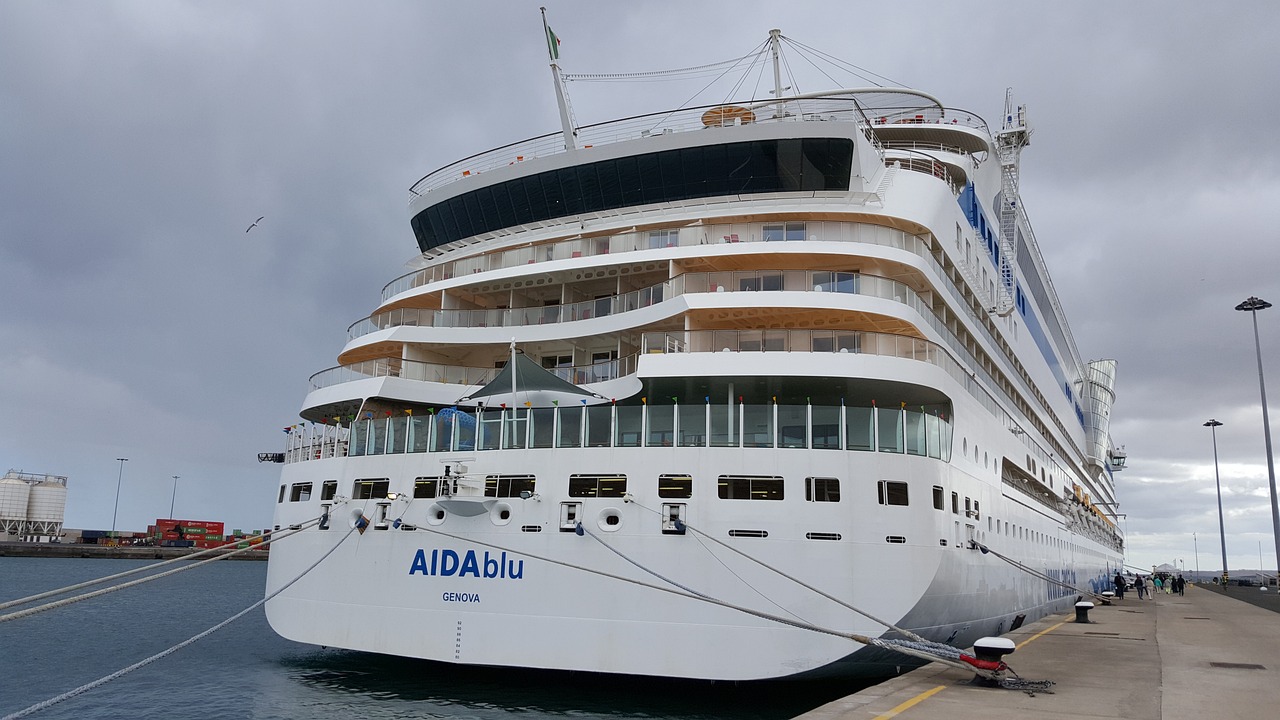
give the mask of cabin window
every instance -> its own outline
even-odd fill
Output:
[[[414,498],[434,498],[439,495],[440,483],[445,478],[437,477],[419,477],[415,479],[413,495]]]
[[[652,249],[668,247],[674,247],[678,245],[679,237],[678,229],[667,229],[663,230],[650,231],[648,235],[648,247]]]
[[[692,496],[693,481],[691,476],[670,474],[671,475],[659,475],[658,480],[658,495],[662,498],[688,499]]]
[[[940,510],[945,510],[945,493],[943,487],[934,485],[933,488],[933,504],[935,509]]]
[[[786,222],[788,223],[765,224],[763,227],[763,237],[764,241],[801,241],[805,239],[805,222]]]
[[[278,499],[277,502],[282,503],[284,499],[287,489],[287,485],[281,485],[279,489]]]
[[[718,479],[717,489],[720,499],[779,500],[784,500],[784,485],[782,477],[772,476],[721,475]]]
[[[522,492],[534,493],[535,475],[487,475],[485,481],[485,487],[484,496],[489,497],[520,497]]]
[[[959,514],[959,499],[958,493],[952,491],[951,496],[951,502],[952,510],[953,514]]]
[[[354,482],[353,487],[352,498],[357,500],[364,499],[379,499],[386,498],[389,488],[389,479],[381,478],[383,479],[359,479]]]
[[[570,475],[569,484],[568,496],[573,497],[603,497],[616,498],[623,497],[626,493],[627,478],[622,475]]]
[[[813,502],[839,502],[840,496],[839,479],[831,477],[805,477],[805,500]]]
[[[291,486],[290,497],[290,502],[301,502],[309,500],[312,492],[312,483],[308,482],[306,483],[296,483]]]
[[[908,491],[908,483],[900,481],[879,481],[877,486],[879,504],[886,505],[906,506],[909,505]]]
[[[325,501],[331,500],[336,496],[337,480],[327,480],[322,483],[321,496],[320,500]]]

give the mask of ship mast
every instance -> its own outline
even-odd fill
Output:
[[[774,94],[777,101],[774,118],[780,118],[784,117],[782,94],[780,60],[780,39],[781,33],[780,29],[771,29],[769,35],[769,42],[771,50],[774,81]]]
[[[1029,142],[1031,130],[1026,121],[1026,107],[1021,105],[1014,108],[1011,89],[1007,89],[1002,127],[996,137],[997,151],[1001,169],[1002,193],[999,211],[999,242],[1000,254],[998,272],[1000,285],[992,312],[1001,317],[1011,314],[1015,307],[1015,268],[1018,249],[1018,222],[1021,211],[1018,192],[1020,152]]]
[[[576,150],[576,134],[571,122],[566,92],[563,86],[563,79],[558,65],[559,47],[559,41],[557,37],[547,24],[545,7],[540,7],[544,29],[544,31],[548,44],[548,50],[558,106],[562,123],[562,128],[566,151],[571,152]]]

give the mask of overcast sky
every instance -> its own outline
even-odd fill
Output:
[[[374,309],[382,288],[417,251],[408,223],[407,188],[422,175],[469,154],[559,128],[536,2],[118,2],[0,0],[0,467],[69,476],[67,527],[111,528],[119,479],[118,529],[139,530],[168,511],[177,474],[176,514],[255,530],[270,523],[280,466],[257,464],[256,453],[283,449],[283,427],[294,423],[311,374],[335,364],[348,325]],[[1210,571],[1221,566],[1209,417],[1216,419],[1230,566],[1276,568],[1256,362],[1250,317],[1232,308],[1251,294],[1280,303],[1280,144],[1277,140],[1280,3],[1126,2],[707,3],[546,1],[566,72],[609,73],[688,67],[744,55],[776,27],[793,39],[998,122],[1006,86],[1027,106],[1035,134],[1022,162],[1022,195],[1082,356],[1120,361],[1112,434],[1130,453],[1117,485],[1133,566],[1175,561]],[[692,83],[569,84],[579,124],[674,107],[691,98],[706,80]],[[1280,396],[1280,307],[1257,316],[1274,398]],[[831,88],[799,54],[787,55],[802,92]],[[842,86],[868,83],[832,74]]]

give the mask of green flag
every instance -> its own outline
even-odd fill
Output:
[[[552,60],[558,60],[559,56],[559,50],[560,40],[549,26],[546,26],[547,37],[549,49],[549,53]]]

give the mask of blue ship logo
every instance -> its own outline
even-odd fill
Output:
[[[494,557],[486,550],[481,557],[474,549],[462,553],[449,549],[432,549],[429,556],[424,549],[418,549],[408,571],[410,575],[420,573],[425,576],[442,577],[466,577],[519,580],[523,578],[524,559],[509,559],[505,551]]]

